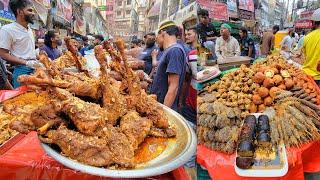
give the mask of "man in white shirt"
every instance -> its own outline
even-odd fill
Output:
[[[13,85],[15,89],[21,85],[17,80],[20,75],[27,74],[31,74],[36,67],[43,66],[40,62],[36,60],[35,43],[34,37],[32,31],[28,25],[28,24],[33,22],[35,15],[32,4],[29,0],[11,0],[9,5],[16,18],[16,22],[1,27],[0,32],[0,57],[10,63],[15,65],[13,73]]]
[[[283,50],[287,52],[290,52],[292,50],[294,42],[294,34],[293,29],[289,29],[288,34],[289,35],[285,36],[281,43],[281,50]]]
[[[220,32],[221,36],[216,40],[215,52],[218,58],[218,60],[224,59],[227,57],[240,56],[241,52],[240,51],[240,47],[238,41],[232,36],[231,35],[231,26],[227,24],[222,24],[221,27]]]

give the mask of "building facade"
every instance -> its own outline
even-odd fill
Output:
[[[116,37],[120,37],[127,41],[131,41],[133,37],[137,36],[138,34],[139,19],[138,10],[138,1],[136,0],[116,0],[114,6],[114,35]]]

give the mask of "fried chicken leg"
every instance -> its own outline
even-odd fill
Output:
[[[135,165],[133,163],[134,151],[131,145],[126,136],[117,129],[111,126],[104,128],[105,136],[99,138],[98,136],[87,136],[75,131],[67,129],[65,126],[61,126],[56,130],[49,130],[46,135],[48,137],[40,137],[41,141],[52,144],[57,144],[61,149],[64,154],[73,159],[86,164],[99,167],[109,166],[115,164],[119,165],[122,167],[132,167]]]
[[[69,92],[65,90],[57,88],[54,88],[52,91],[53,98],[59,99],[57,101],[53,101],[55,106],[61,109],[59,110],[64,113],[69,116],[69,117],[73,122],[79,131],[87,135],[93,135],[99,131],[107,124],[112,124],[113,126],[116,122],[116,120],[112,120],[108,119],[110,115],[106,109],[100,107],[98,104],[86,102],[74,96]]]
[[[122,118],[120,122],[120,128],[123,133],[127,136],[130,142],[131,142],[134,149],[137,149],[138,147],[144,140],[148,135],[152,125],[152,121],[146,118],[144,118],[140,117],[138,113],[135,111],[130,111],[124,116]]]

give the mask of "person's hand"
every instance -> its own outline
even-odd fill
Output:
[[[154,49],[151,54],[152,58],[156,58],[159,52],[157,49]]]
[[[32,68],[33,69],[40,68],[44,68],[44,65],[40,62],[36,60],[30,60],[26,62],[26,66]]]

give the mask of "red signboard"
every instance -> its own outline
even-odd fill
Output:
[[[254,12],[254,5],[253,0],[239,0],[239,9],[245,10],[248,11]]]
[[[198,4],[204,9],[208,10],[209,12],[209,17],[214,19],[217,20],[228,20],[228,11],[227,4],[224,3],[214,2],[210,0],[197,0]]]
[[[304,29],[304,28],[309,29],[307,28],[312,28],[313,24],[313,21],[309,20],[298,20],[300,21],[296,21],[295,24],[295,28]]]

